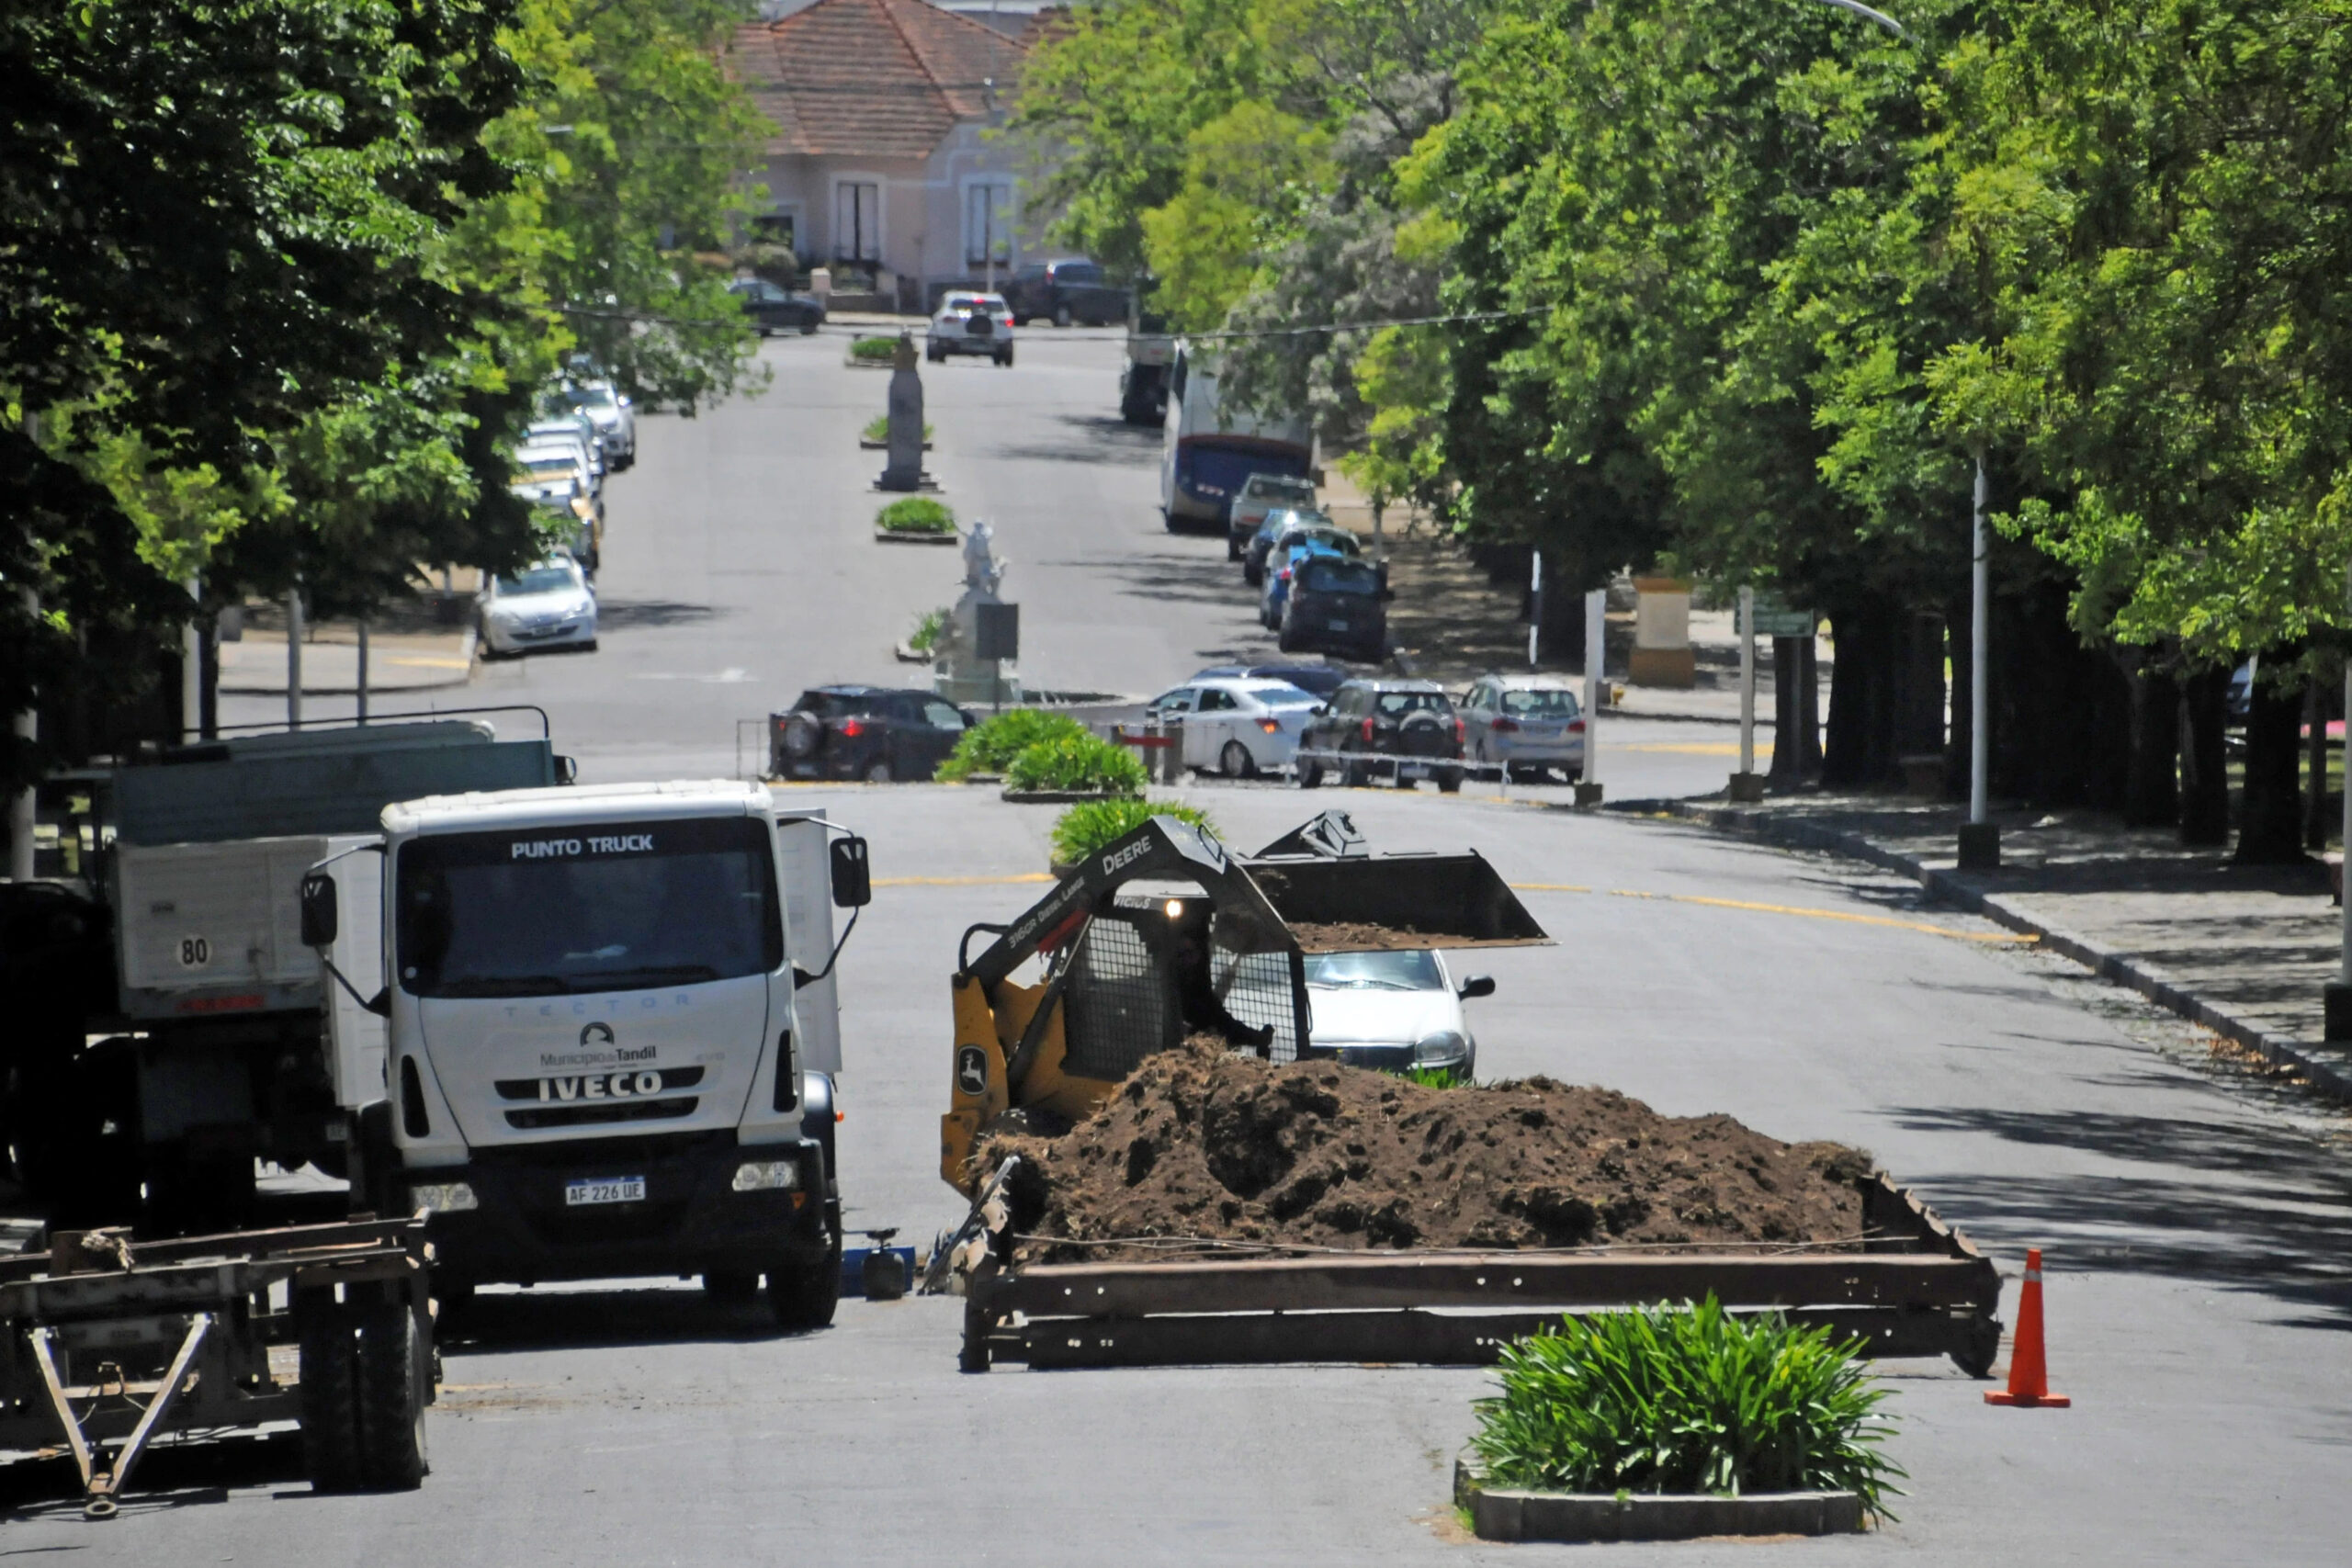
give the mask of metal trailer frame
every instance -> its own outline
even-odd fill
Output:
[[[0,1448],[70,1450],[80,1471],[87,1517],[112,1517],[138,1461],[155,1439],[292,1421],[302,1425],[313,1483],[322,1489],[414,1485],[422,1478],[421,1409],[433,1392],[428,1251],[422,1217],[345,1222],[170,1240],[139,1241],[121,1230],[57,1232],[49,1251],[0,1259]],[[384,1391],[392,1423],[406,1422],[414,1454],[385,1463],[385,1444],[358,1439],[350,1429],[355,1385],[370,1385],[371,1367],[401,1366],[411,1385]],[[293,1381],[272,1372],[270,1348],[297,1341],[307,1362]],[[392,1363],[366,1346],[390,1324],[400,1345]],[[312,1427],[336,1415],[345,1423],[342,1439]],[[390,1452],[401,1450],[401,1434],[386,1431]]]
[[[1987,1376],[1999,1349],[1998,1269],[1970,1242],[1880,1170],[1860,1182],[1866,1238],[1857,1250],[1797,1249],[1740,1253],[1373,1250],[1155,1262],[1015,1267],[1004,1187],[1012,1160],[985,1187],[953,1261],[967,1272],[961,1367],[983,1372],[997,1359],[1040,1368],[1334,1362],[1490,1365],[1507,1343],[1556,1324],[1565,1314],[1709,1297],[1738,1312],[1780,1311],[1793,1322],[1826,1325],[1875,1357],[1949,1356],[1970,1377]]]

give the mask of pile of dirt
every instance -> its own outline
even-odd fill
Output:
[[[1016,1153],[1023,1159],[1009,1192],[1023,1262],[1055,1262],[1169,1256],[1168,1247],[1077,1245],[1149,1237],[1200,1238],[1322,1247],[1555,1248],[1601,1245],[1824,1244],[1852,1241],[1862,1230],[1859,1180],[1872,1169],[1869,1155],[1834,1143],[1782,1144],[1723,1115],[1669,1118],[1619,1092],[1535,1078],[1483,1088],[1434,1089],[1385,1074],[1324,1062],[1275,1065],[1197,1042],[1149,1058],[1093,1114],[1058,1137],[1000,1131],[983,1139],[977,1158],[984,1169]]]
[[[1291,921],[1288,929],[1305,953],[1326,953],[1362,951],[1422,951],[1443,942],[1443,933],[1426,933],[1410,927],[1392,927],[1362,922],[1320,922]]]

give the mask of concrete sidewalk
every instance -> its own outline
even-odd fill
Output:
[[[2097,812],[1995,813],[2002,832],[2000,870],[1961,873],[1954,863],[1961,807],[1871,795],[1778,798],[1754,807],[1728,807],[1702,799],[1619,803],[1611,810],[1666,815],[1791,847],[1823,850],[1875,863],[1916,878],[1931,896],[2036,936],[2046,945],[2308,1080],[2321,1092],[2352,1102],[2352,1049],[2323,1043],[2323,986],[2337,973],[2342,929],[2323,863],[2245,868],[2231,864],[2227,849],[2185,849],[2168,829],[2127,829]]]
[[[472,626],[431,632],[370,632],[368,684],[371,694],[407,692],[462,685],[469,679],[476,650]],[[241,640],[220,643],[220,691],[244,694],[283,694],[288,687],[288,652],[284,632],[248,626]],[[311,629],[303,641],[301,682],[305,694],[348,694],[356,692],[358,661],[356,631],[350,626],[331,624]]]

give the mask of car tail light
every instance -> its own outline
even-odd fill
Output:
[[[1284,567],[1277,573],[1278,581],[1290,581],[1293,575],[1291,567]]]
[[[1578,718],[1569,722],[1566,728],[1568,733],[1577,735],[1583,734],[1586,728],[1585,719]]]
[[[1262,718],[1257,722],[1262,732],[1271,735],[1278,733],[1280,729],[1279,722],[1271,718]]]
[[[1461,717],[1457,716],[1453,720],[1453,727],[1455,738],[1457,743],[1464,741],[1466,737],[1466,728],[1465,723]]]
[[[838,733],[846,738],[855,738],[861,736],[865,730],[862,720],[855,718],[843,720],[838,727]]]
[[[1490,722],[1490,732],[1498,734],[1516,733],[1521,728],[1519,722],[1510,717],[1498,716]]]
[[[1368,742],[1374,739],[1375,722],[1374,718],[1367,716],[1362,722],[1362,739]]]

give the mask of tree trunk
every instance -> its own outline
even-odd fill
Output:
[[[1773,688],[1773,751],[1766,777],[1767,788],[1777,793],[1793,790],[1802,783],[1802,754],[1799,738],[1799,638],[1775,637],[1770,640],[1770,668]]]
[[[2284,864],[2303,863],[2298,728],[2303,700],[2293,686],[2270,681],[2260,671],[2251,685],[2245,780],[2238,840],[2232,861],[2240,864]],[[2293,654],[2282,651],[2278,661],[2283,667]]]
[[[2179,765],[2182,701],[2179,685],[2168,673],[2143,671],[2132,676],[2132,737],[2123,818],[2128,827],[2172,826],[2180,820]]]
[[[1822,780],[1823,770],[1816,639],[1809,636],[1797,639],[1801,669],[1797,699],[1800,782],[1806,785],[1817,785]]]
[[[2229,669],[2200,671],[2181,682],[2181,787],[2179,834],[2181,843],[2193,846],[2220,845],[2229,842],[2230,818],[2223,732]]]

